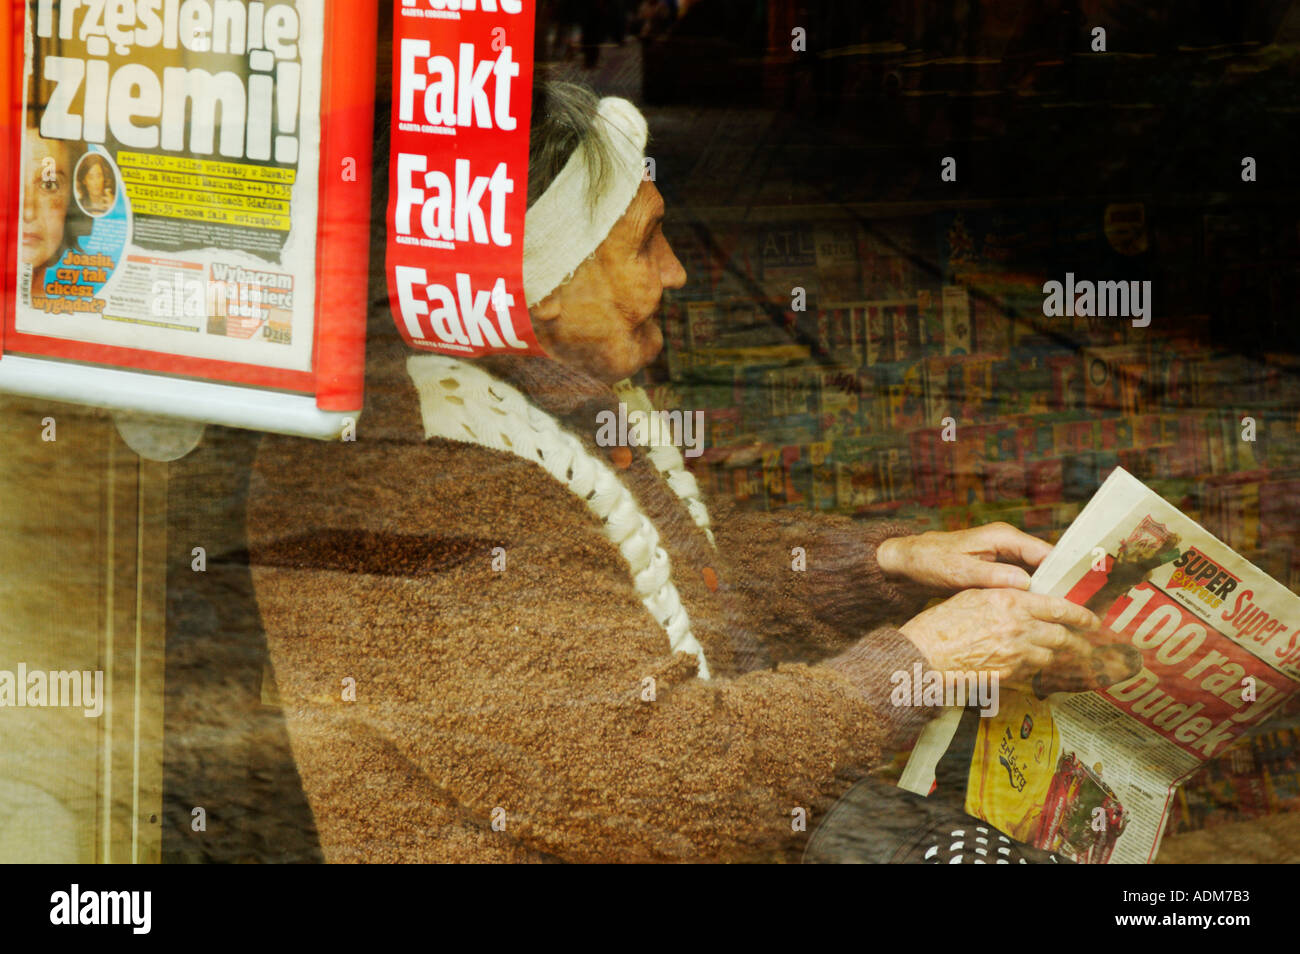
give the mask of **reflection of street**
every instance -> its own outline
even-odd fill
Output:
[[[550,30],[551,42],[539,41],[538,50],[547,50],[547,59],[538,61],[537,68],[545,67],[555,78],[588,84],[603,96],[619,96],[640,105],[642,98],[642,67],[641,44],[632,36],[627,36],[621,44],[605,41],[597,45],[598,57],[593,67],[586,67],[581,51],[578,47],[578,36],[572,27],[552,26]]]

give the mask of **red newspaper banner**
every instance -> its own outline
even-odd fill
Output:
[[[394,7],[392,127],[386,264],[390,302],[400,333],[414,348],[467,357],[497,352],[541,354],[526,309],[522,272],[533,60],[534,0],[403,0]]]

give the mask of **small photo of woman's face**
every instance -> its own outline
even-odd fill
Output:
[[[36,266],[49,265],[62,245],[65,219],[72,190],[68,150],[63,142],[42,139],[36,129],[26,130],[26,164],[24,170],[23,216],[21,254],[22,262]]]
[[[105,159],[95,154],[88,154],[82,159],[75,172],[77,183],[76,199],[82,210],[88,214],[96,217],[105,213],[113,206],[115,197],[113,175]]]
[[[103,196],[105,179],[102,165],[98,162],[92,162],[89,167],[86,176],[86,182],[87,188],[93,200],[100,200]]]

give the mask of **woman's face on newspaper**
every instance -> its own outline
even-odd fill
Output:
[[[24,173],[23,215],[21,256],[24,263],[36,266],[48,265],[61,247],[66,214],[71,193],[68,149],[63,142],[42,139],[37,131],[29,128],[26,132],[27,160]]]
[[[92,161],[86,175],[86,186],[92,200],[98,203],[103,201],[105,180],[102,165],[98,162]]]

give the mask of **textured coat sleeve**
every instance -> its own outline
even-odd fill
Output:
[[[775,659],[814,659],[845,649],[869,632],[890,623],[901,623],[917,614],[932,594],[923,588],[887,579],[876,561],[876,549],[884,540],[917,532],[907,524],[894,521],[858,522],[846,516],[798,510],[767,512],[742,511],[725,502],[711,505],[716,541],[737,571],[736,584],[751,599],[783,608],[762,636]],[[826,625],[812,625],[811,619]]]
[[[253,578],[292,743],[328,858],[403,860],[559,859],[568,861],[749,860],[797,857],[803,837],[845,788],[876,761],[891,718],[881,711],[890,671],[917,658],[901,644],[867,645],[826,665],[787,664],[728,680],[697,679],[694,656],[670,652],[666,636],[637,599],[621,557],[584,505],[534,464],[469,445],[324,445],[270,437],[255,469],[250,490],[249,533]]]

